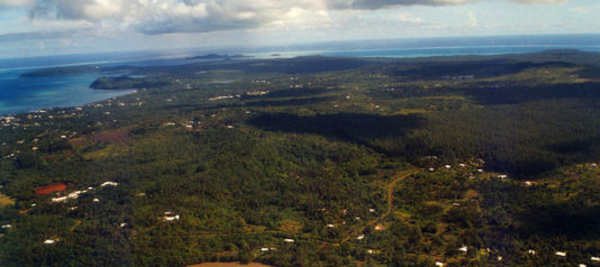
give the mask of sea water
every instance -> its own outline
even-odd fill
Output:
[[[0,71],[0,115],[19,113],[55,107],[77,106],[130,93],[135,90],[122,90],[114,91],[89,89],[89,85],[98,77],[98,74],[87,74],[49,77],[19,77],[26,70],[20,69],[18,70],[4,70]]]

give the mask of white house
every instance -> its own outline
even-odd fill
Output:
[[[293,243],[296,241],[293,239],[284,239],[283,241],[287,243]]]
[[[173,221],[178,220],[180,219],[180,215],[174,215],[172,212],[168,211],[164,213],[164,215],[163,219],[166,221]]]
[[[99,186],[101,187],[110,186],[117,186],[118,184],[118,183],[110,181],[108,181],[103,183]]]
[[[459,251],[466,253],[468,252],[468,246],[464,246],[460,248],[459,247]]]
[[[536,251],[534,250],[530,250],[532,249],[528,250],[528,254],[532,255],[536,255]]]
[[[438,261],[437,261],[435,262],[435,266],[442,267],[446,265],[442,262]]]
[[[67,198],[67,196],[64,196],[60,197],[56,197],[51,199],[52,202],[61,202],[66,200]]]
[[[559,251],[555,252],[556,257],[557,256],[564,257],[568,254],[566,252]]]
[[[591,257],[591,261],[600,262],[600,257]]]
[[[67,197],[71,199],[77,199],[82,192],[83,191],[75,191],[73,192],[68,194]]]
[[[43,243],[47,245],[51,245],[56,243],[56,241],[51,239],[48,239],[43,242]]]

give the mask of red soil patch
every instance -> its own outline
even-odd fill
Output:
[[[41,187],[36,188],[35,191],[36,195],[47,195],[54,192],[65,191],[67,187],[67,185],[63,183],[55,183],[57,184],[53,184]]]
[[[126,141],[129,134],[129,131],[124,129],[119,129],[115,130],[111,130],[100,133],[92,137],[93,142],[112,143],[123,143]]]

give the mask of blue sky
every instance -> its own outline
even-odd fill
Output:
[[[202,47],[250,47],[341,40],[507,35],[600,33],[600,1],[594,0],[251,0],[0,0],[0,58],[37,56],[59,54]]]

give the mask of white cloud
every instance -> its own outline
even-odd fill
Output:
[[[561,5],[565,4],[569,2],[569,0],[511,0],[509,1],[521,4],[546,4]]]
[[[225,30],[250,29],[269,27],[315,27],[321,25],[328,25],[331,21],[329,14],[333,9],[339,11],[387,9],[403,6],[423,5],[428,6],[441,6],[460,5],[487,0],[251,0],[229,0],[225,1],[213,0],[0,0],[0,10],[10,8],[19,8],[28,10],[34,20],[41,21],[61,21],[88,22],[100,27],[108,24],[112,26],[129,28],[148,35],[165,34],[183,32],[209,32]],[[564,4],[569,0],[503,0],[518,4]],[[400,16],[399,21],[418,23],[423,19]],[[468,14],[469,25],[477,25],[477,20],[473,14]]]

